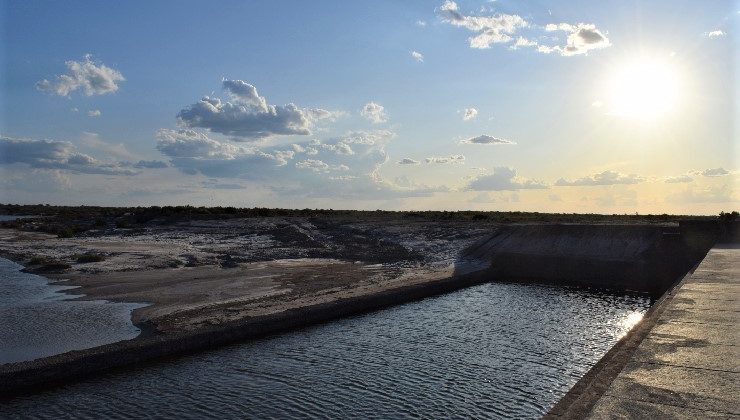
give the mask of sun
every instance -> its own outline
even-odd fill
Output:
[[[608,79],[608,98],[609,114],[644,120],[654,120],[675,110],[679,102],[681,89],[678,69],[668,61],[655,58],[640,58],[620,65]]]

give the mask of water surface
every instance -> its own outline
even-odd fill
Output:
[[[615,296],[547,286],[491,283],[428,299],[223,349],[151,364],[123,372],[108,374],[33,396],[16,399],[0,407],[0,418],[28,416],[44,418],[107,418],[164,416],[178,418],[276,418],[297,417],[446,418],[450,417],[503,418],[537,418],[547,411],[628,329],[650,305],[648,299],[634,296]]]
[[[131,310],[143,306],[138,304],[115,303],[99,300],[90,301],[70,300],[78,297],[61,292],[70,286],[50,285],[48,279],[37,275],[21,272],[22,266],[6,259],[0,258],[0,363],[24,361],[80,349],[88,348],[136,337],[140,332],[131,322]]]

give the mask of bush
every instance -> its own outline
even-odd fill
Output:
[[[35,256],[37,257],[33,257],[29,260],[28,265],[40,265],[47,264],[50,260],[46,257],[41,256],[43,257]]]
[[[62,238],[70,238],[74,236],[74,229],[73,229],[69,227],[65,227],[67,228],[62,228],[57,231],[57,237]]]
[[[40,267],[37,271],[44,272],[54,272],[66,270],[72,267],[69,264],[61,262],[55,261],[54,262],[50,262]]]
[[[95,253],[89,252],[82,254],[77,254],[73,256],[77,263],[87,263],[104,261],[106,256]]]

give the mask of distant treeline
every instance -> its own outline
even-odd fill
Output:
[[[20,219],[13,221],[0,222],[2,226],[53,233],[63,237],[77,235],[91,230],[124,229],[140,228],[148,224],[170,224],[188,220],[226,219],[250,217],[299,217],[330,218],[334,217],[363,219],[394,218],[405,218],[413,220],[477,221],[495,223],[525,223],[529,222],[566,223],[672,223],[690,219],[717,220],[717,216],[614,214],[609,215],[599,214],[481,211],[389,211],[383,210],[369,211],[355,210],[259,208],[172,206],[128,207],[68,206],[0,204],[0,214],[13,215],[37,215],[46,217],[29,220]],[[737,212],[721,214],[720,218],[734,220],[737,216]]]

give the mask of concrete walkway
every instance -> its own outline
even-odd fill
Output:
[[[727,247],[717,246],[713,248],[693,274],[689,276],[659,316],[655,325],[641,342],[624,368],[611,383],[590,412],[589,418],[650,418],[654,419],[675,418],[707,419],[712,418],[740,418],[740,354],[739,341],[740,301],[740,248],[736,245]]]

